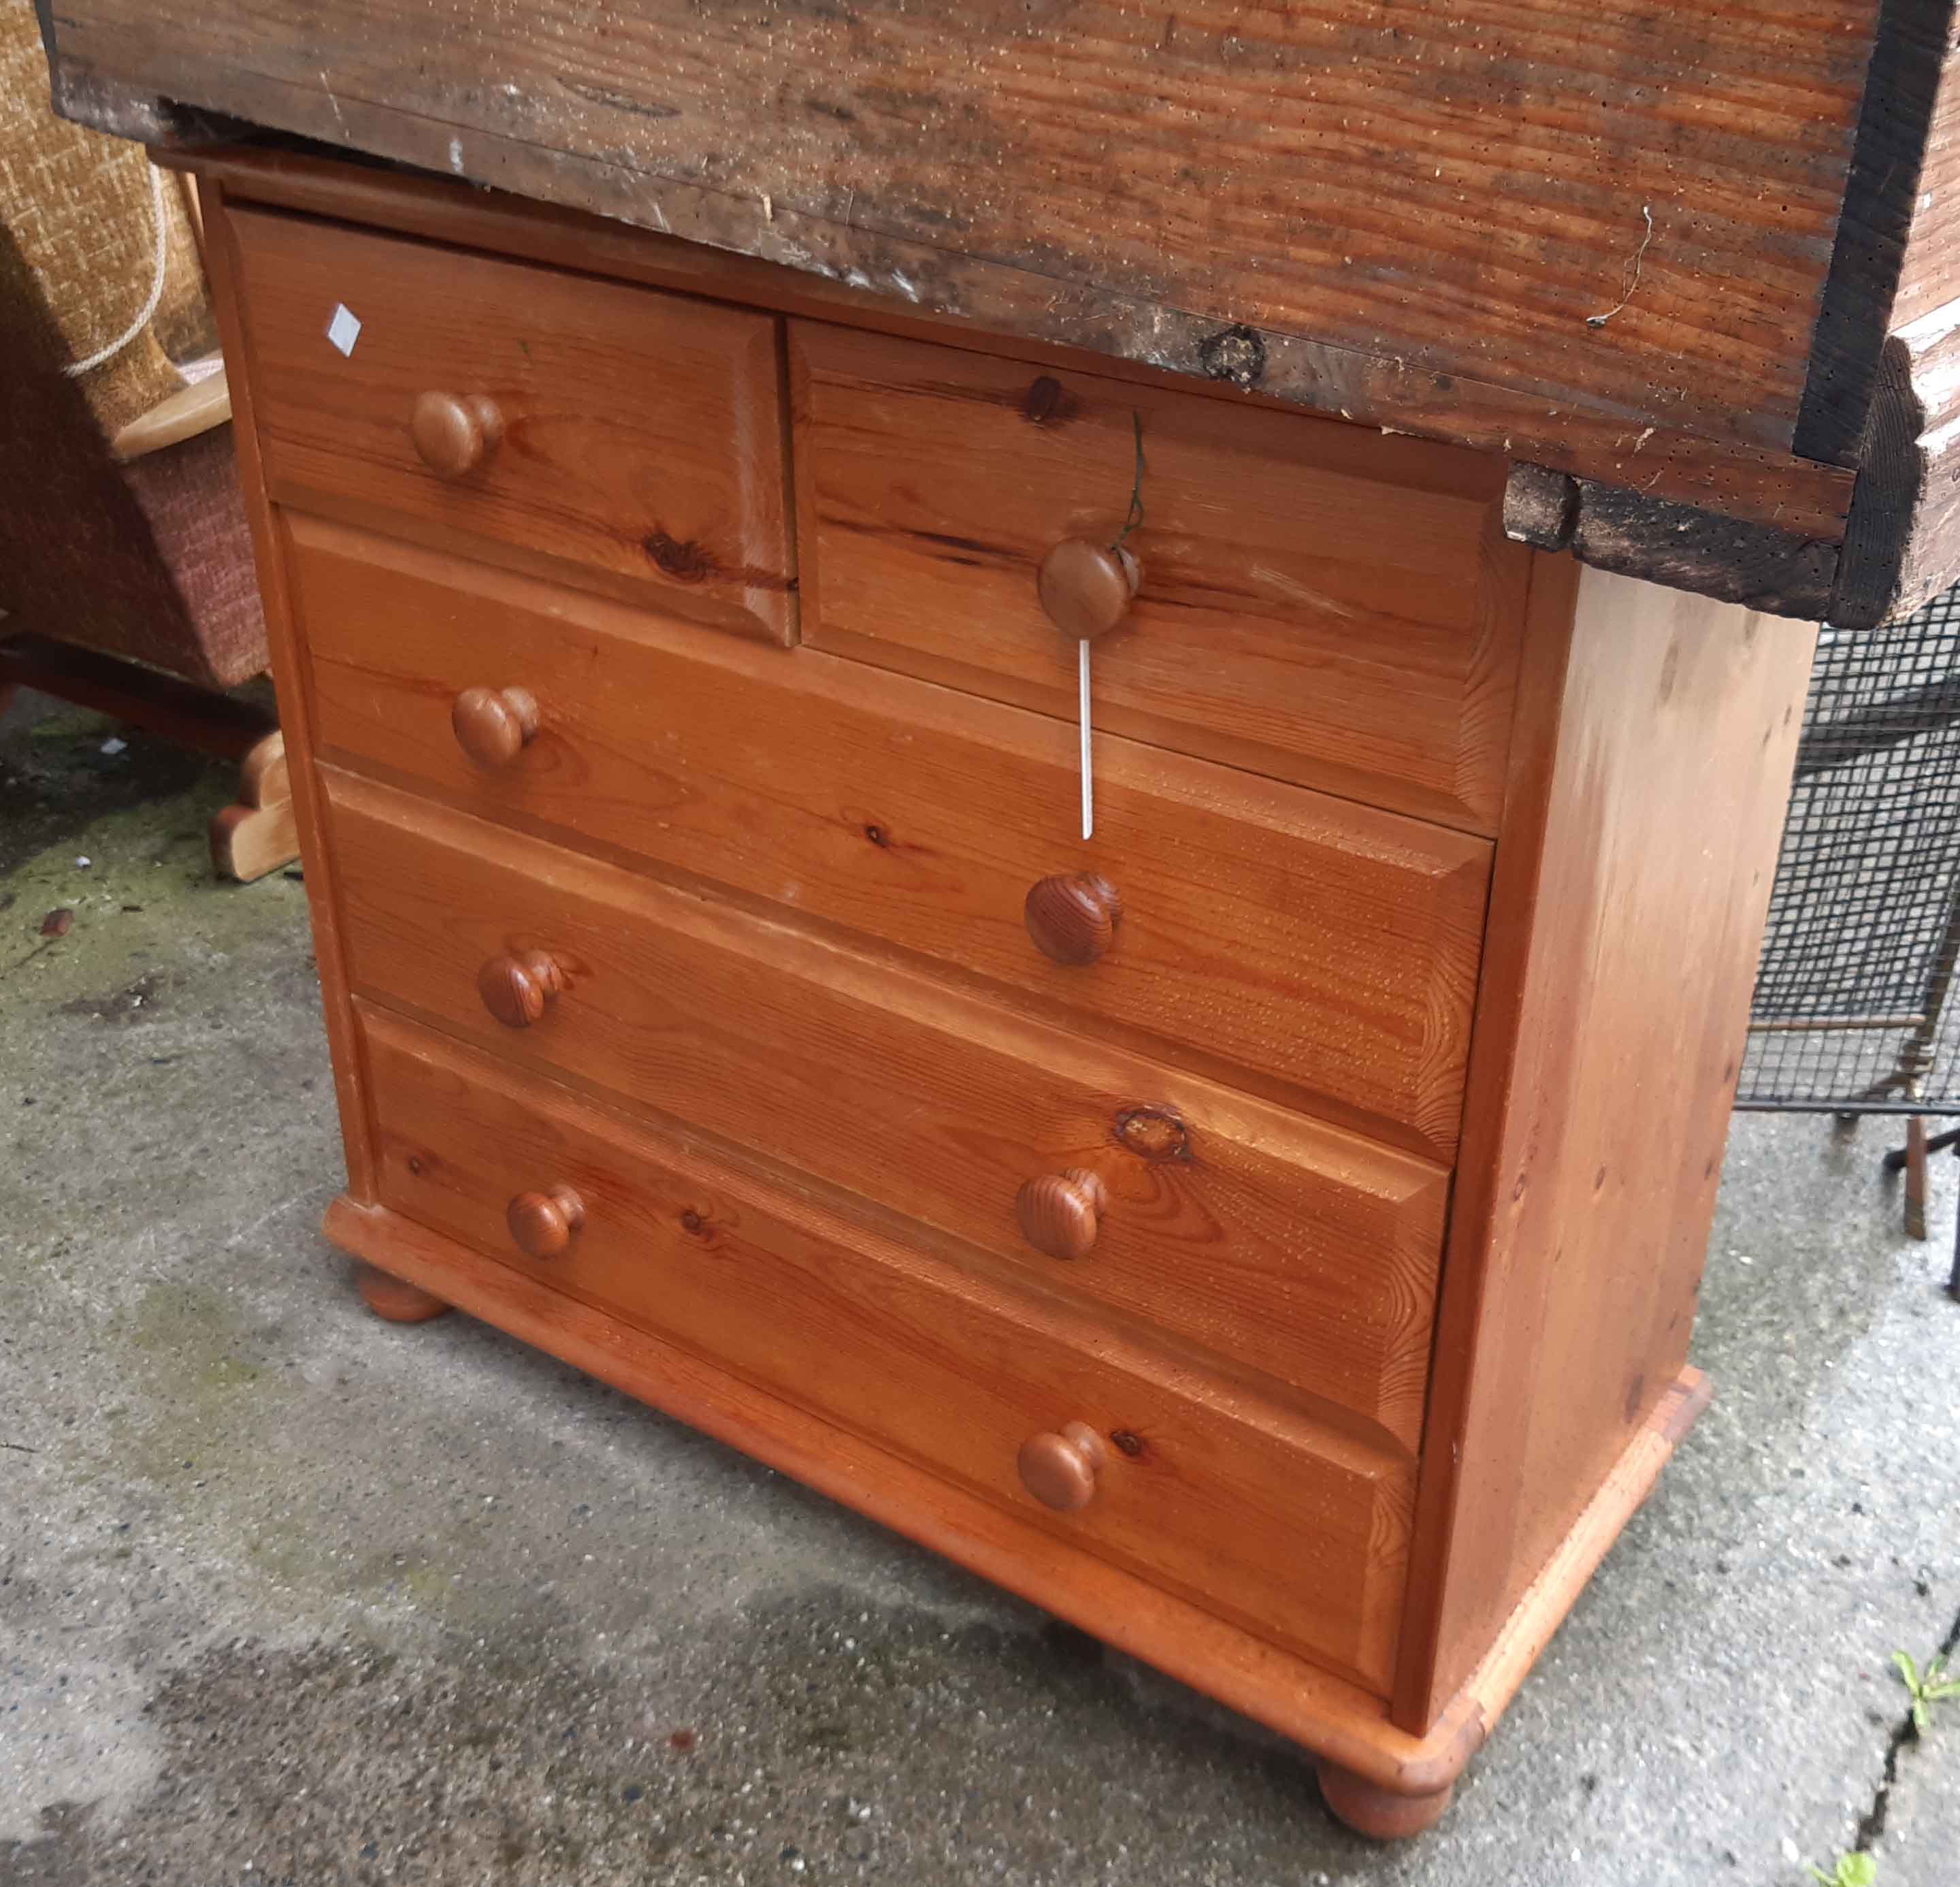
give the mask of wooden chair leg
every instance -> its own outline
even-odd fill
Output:
[[[1432,1827],[1449,1807],[1454,1794],[1454,1783],[1430,1794],[1411,1796],[1394,1793],[1324,1758],[1318,1763],[1317,1773],[1323,1799],[1331,1812],[1348,1828],[1373,1840],[1387,1841],[1409,1838]]]
[[[291,862],[298,854],[297,830],[282,733],[275,730],[265,735],[247,752],[241,762],[238,798],[214,816],[208,830],[213,866],[219,875],[249,882]]]
[[[357,1262],[354,1268],[357,1289],[369,1310],[387,1321],[409,1324],[426,1321],[443,1314],[450,1308],[445,1302],[412,1284],[364,1263]]]

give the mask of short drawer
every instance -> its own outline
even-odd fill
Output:
[[[526,1082],[386,1014],[362,1009],[361,1025],[378,1144],[381,1201],[405,1216],[719,1363],[744,1379],[980,1493],[1019,1516],[1383,1693],[1390,1681],[1408,1551],[1413,1471],[1407,1461],[1157,1359],[1069,1315],[1004,1293],[878,1235],[865,1233],[535,1081]],[[1026,1450],[1041,1485],[1080,1506],[1055,1511],[1032,1495],[1018,1465]]]
[[[1087,844],[1079,837],[1075,741],[1052,719],[819,654],[762,649],[558,588],[513,579],[302,515],[288,515],[288,564],[309,662],[315,737],[323,752],[423,780],[487,818],[546,824],[770,900],[1052,1003],[1058,1011],[1171,1044],[1170,1055],[1207,1069],[1255,1069],[1281,1097],[1446,1159],[1456,1142],[1491,851],[1488,841],[1108,736],[1098,746],[1098,829]]]
[[[1124,529],[1135,489],[1141,518],[1125,542],[1141,563],[1141,585],[1124,621],[1093,645],[1094,717],[1103,728],[1487,834],[1494,832],[1507,754],[1529,556],[1500,534],[1503,461],[1313,418],[808,323],[791,324],[804,638],[814,645],[1074,719],[1077,651],[1039,607],[1036,575],[1051,550],[1071,537],[1106,546]]]
[[[794,559],[789,540],[777,324],[770,316],[271,212],[231,210],[259,448],[272,496],[620,592],[768,640],[794,639]]]
[[[346,959],[356,993],[415,1010],[522,1066],[584,1083],[739,1146],[956,1241],[972,1261],[1048,1292],[1083,1298],[1203,1351],[1213,1365],[1260,1372],[1414,1450],[1422,1409],[1447,1180],[1445,1169],[1190,1075],[950,992],[930,978],[792,932],[721,904],[323,767]]]

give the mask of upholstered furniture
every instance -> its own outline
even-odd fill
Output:
[[[240,801],[213,827],[218,868],[250,877],[290,860],[296,848],[289,808],[280,795],[282,742],[269,712],[221,697],[267,665],[263,622],[234,461],[226,387],[183,180],[152,169],[142,146],[103,137],[54,116],[34,12],[21,0],[3,0],[0,18],[0,691],[24,682],[87,701],[247,763]]]

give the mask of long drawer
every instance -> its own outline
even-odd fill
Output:
[[[849,1232],[834,1220],[534,1081],[528,1082],[364,1005],[359,1018],[378,1143],[382,1202],[407,1216],[683,1346],[1271,1639],[1385,1692],[1390,1681],[1408,1547],[1412,1471],[1408,1462],[1180,1370],[1076,1321],[1006,1295],[879,1236]],[[1060,1491],[1080,1506],[1056,1512],[1032,1498],[1018,1468],[1025,1449],[1087,1467]],[[536,1257],[513,1236],[513,1206],[534,1248],[539,1199],[552,1200],[562,1238]]]
[[[525,1066],[591,1085],[763,1155],[941,1232],[1047,1291],[1080,1296],[1201,1348],[1217,1366],[1260,1372],[1414,1449],[1422,1408],[1447,1180],[1446,1170],[1195,1076],[949,992],[932,980],[323,766],[347,962],[357,993],[412,1009]]]
[[[259,445],[272,495],[287,502],[356,515],[404,534],[467,547],[473,554],[662,603],[716,625],[782,642],[794,639],[795,614],[777,324],[766,315],[271,212],[233,209],[226,225],[236,240]]]
[[[1500,806],[1530,554],[1501,534],[1502,460],[1307,416],[805,322],[790,324],[803,637],[810,643],[1074,719],[1077,645],[1058,633],[1038,601],[1037,572],[1062,540],[1123,544],[1141,563],[1141,583],[1125,619],[1094,644],[1095,716],[1103,728],[1489,835]]]
[[[320,751],[428,784],[485,817],[542,826],[623,849],[915,951],[939,967],[985,977],[1213,1071],[1255,1070],[1281,1096],[1446,1160],[1456,1142],[1491,851],[1486,841],[1106,736],[1098,743],[1096,834],[1079,838],[1075,743],[1053,720],[829,656],[758,648],[586,595],[485,572],[425,550],[297,515],[285,524]],[[1120,900],[1114,930],[1098,922],[1092,875]]]

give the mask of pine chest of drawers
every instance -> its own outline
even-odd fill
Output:
[[[1503,462],[927,320],[763,265],[436,183],[289,160],[237,160],[208,170],[209,228],[303,834],[349,1171],[327,1223],[381,1314],[410,1320],[453,1304],[554,1351],[952,1556],[1310,1747],[1335,1812],[1381,1835],[1424,1827],[1705,1397],[1685,1346],[1814,630],[1590,570],[1505,540]],[[1094,833],[1081,835],[1074,609],[1100,614],[1091,668]]]

